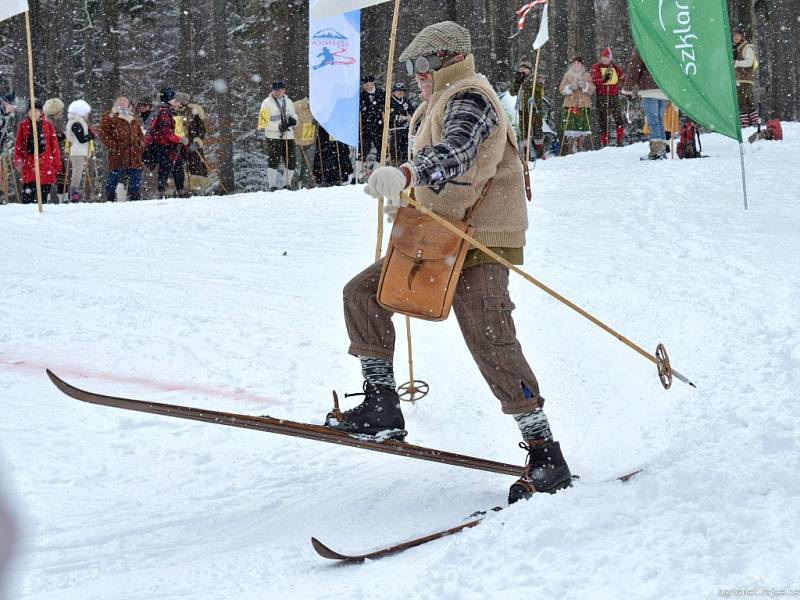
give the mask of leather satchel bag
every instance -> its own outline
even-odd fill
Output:
[[[427,215],[411,207],[399,208],[396,215],[382,269],[377,298],[380,305],[390,311],[431,321],[441,321],[447,319],[451,309],[459,278],[470,244]],[[491,183],[490,179],[477,202],[468,211],[464,221],[447,220],[467,235],[472,235],[471,218],[486,194]]]

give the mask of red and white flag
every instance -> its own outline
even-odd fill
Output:
[[[310,5],[311,15],[315,20],[319,20],[335,16],[339,14],[361,9],[388,1],[389,0],[316,0]]]
[[[11,17],[29,10],[27,0],[0,0],[0,22]]]
[[[548,0],[534,0],[526,4],[519,8],[516,12],[517,16],[518,16],[517,29],[521,31],[524,27],[527,16],[530,11],[537,6],[544,5],[546,7]]]

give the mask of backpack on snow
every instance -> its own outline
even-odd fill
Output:
[[[686,119],[680,131],[680,135],[677,147],[677,153],[680,159],[701,158],[702,146],[700,140],[699,131],[695,123],[689,119]]]

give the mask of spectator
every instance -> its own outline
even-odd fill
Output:
[[[543,111],[544,85],[541,74],[533,92],[532,69],[529,61],[523,60],[519,65],[510,89],[511,94],[517,96],[517,107],[520,147],[520,151],[523,156],[527,156],[527,148],[532,136],[535,149],[535,156],[541,159],[544,155]],[[530,125],[531,131],[527,131]]]
[[[398,81],[393,85],[389,120],[390,142],[389,151],[391,165],[398,166],[409,159],[408,146],[409,124],[415,108],[411,102],[406,99],[406,85]]]
[[[13,146],[13,123],[17,109],[16,104],[16,96],[14,92],[8,92],[0,96],[0,178],[2,178],[0,184],[3,194],[2,203],[8,202],[9,198],[9,188],[8,184],[10,172],[8,168],[12,161],[9,157],[10,150]]]
[[[16,94],[13,92],[9,92],[0,96],[0,156],[4,155],[8,143],[13,137],[13,123],[17,108],[16,105]]]
[[[622,69],[614,63],[611,49],[607,47],[601,51],[599,61],[592,66],[591,74],[593,82],[597,91],[596,102],[598,120],[600,132],[600,143],[601,147],[609,145],[610,127],[610,120],[613,116],[616,127],[616,136],[617,146],[622,146],[624,139],[624,123],[619,96],[620,85],[625,82],[625,75]]]
[[[385,91],[376,86],[374,75],[368,75],[362,78],[362,89],[360,93],[360,142],[359,159],[361,163],[361,168],[370,171],[374,162],[380,159],[383,131],[383,116],[385,105]]]
[[[564,110],[564,145],[572,149],[574,144],[574,151],[582,151],[584,138],[591,135],[591,122],[590,118],[591,102],[591,97],[595,92],[595,87],[581,57],[577,56],[573,60],[571,66],[564,75],[559,86],[560,93],[565,96],[563,104]]]
[[[67,156],[64,111],[65,106],[62,100],[58,98],[50,98],[44,102],[43,109],[44,118],[49,121],[54,128],[59,144],[59,148],[62,161],[62,169],[58,176],[55,184],[51,188],[48,201],[52,204],[58,204],[60,195],[65,193],[65,183],[64,179],[66,172],[65,157]]]
[[[735,73],[736,77],[737,95],[740,113],[740,124],[742,128],[759,125],[760,121],[759,115],[755,105],[753,89],[755,81],[755,73],[758,64],[753,46],[745,37],[744,29],[740,27],[735,27],[732,34]]]
[[[108,169],[109,171],[105,188],[106,200],[112,202],[117,200],[117,187],[123,177],[127,178],[127,198],[131,201],[141,200],[141,188],[143,164],[144,138],[140,122],[136,114],[131,109],[130,100],[127,96],[121,95],[116,100],[112,109],[102,116],[100,124],[100,137],[107,150]]]
[[[22,203],[29,204],[37,201],[35,166],[35,152],[33,130],[33,119],[36,119],[39,157],[39,170],[43,202],[47,198],[61,168],[61,159],[58,141],[53,126],[42,117],[42,104],[41,100],[35,100],[32,107],[29,101],[28,116],[20,122],[17,130],[14,157],[15,167],[21,172],[22,186]]]
[[[70,147],[69,157],[71,172],[69,187],[70,201],[74,203],[81,200],[80,187],[88,158],[93,153],[92,142],[96,137],[93,129],[89,126],[88,122],[91,111],[90,105],[85,100],[76,100],[69,105],[66,134]]]
[[[189,142],[187,149],[187,161],[186,161],[190,192],[206,188],[210,183],[208,170],[204,152],[205,139],[207,132],[205,123],[206,115],[204,110],[199,104],[191,103],[188,107],[189,115],[186,127],[186,132]]]
[[[317,126],[317,147],[314,162],[313,172],[317,185],[321,187],[327,187],[346,184],[353,173],[353,168],[350,156],[350,149],[347,145],[332,138],[322,126]]]
[[[160,97],[161,103],[151,118],[151,122],[144,139],[145,148],[143,160],[145,165],[152,169],[158,168],[157,189],[158,197],[165,198],[168,179],[172,175],[175,185],[176,195],[183,196],[184,180],[183,160],[181,156],[182,150],[180,146],[188,144],[188,139],[177,136],[175,118],[177,112],[182,106],[180,99],[170,87],[164,87],[161,92]]]
[[[304,98],[294,103],[295,110],[298,116],[298,124],[295,131],[295,140],[298,151],[301,157],[298,174],[299,173],[298,181],[307,188],[311,188],[315,187],[315,183],[312,171],[315,158],[317,130],[317,124],[310,110],[308,98]]]
[[[151,199],[155,197],[157,188],[157,169],[149,166],[144,162],[144,155],[143,157],[142,184],[141,188],[142,198],[147,199]],[[138,116],[140,125],[144,136],[148,131],[156,112],[152,108],[152,103],[148,98],[142,98],[136,104],[135,111]]]
[[[283,188],[288,190],[291,185],[296,164],[294,130],[298,122],[293,103],[286,94],[286,85],[281,79],[272,83],[272,93],[262,102],[260,114],[260,121],[264,123],[265,134],[267,139],[268,163],[267,177],[270,191],[278,190],[277,184],[278,168],[283,160],[285,171],[283,182]]]
[[[667,157],[667,146],[664,122],[664,118],[668,102],[668,98],[658,87],[648,70],[646,65],[638,52],[634,50],[627,73],[627,77],[622,90],[622,94],[632,94],[637,91],[642,100],[646,121],[650,130],[649,143],[650,152],[645,158],[656,160]]]

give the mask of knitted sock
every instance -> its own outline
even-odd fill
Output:
[[[521,432],[523,439],[527,442],[533,440],[552,441],[553,439],[548,420],[542,409],[537,409],[527,413],[513,415]]]
[[[365,380],[374,385],[386,386],[394,389],[396,386],[392,363],[382,359],[370,357],[359,356],[362,367],[362,373]]]

